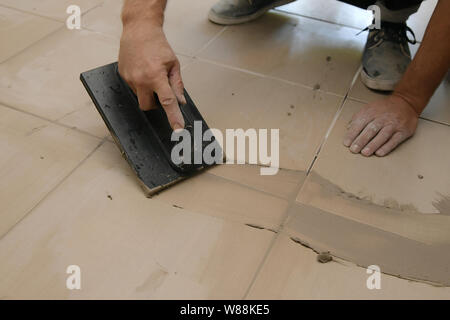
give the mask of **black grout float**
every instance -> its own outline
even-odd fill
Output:
[[[223,159],[222,150],[212,134],[210,134],[210,141],[198,141],[194,139],[195,135],[194,130],[200,128],[202,136],[210,129],[186,91],[184,93],[187,103],[179,106],[185,121],[185,132],[189,133],[191,140],[189,154],[181,154],[178,158],[173,156],[173,150],[177,143],[172,137],[173,132],[169,124],[167,117],[156,96],[157,108],[149,111],[142,111],[139,107],[138,100],[133,92],[118,73],[118,66],[117,62],[82,73],[80,78],[121,152],[137,176],[144,190],[149,197],[181,180],[194,174],[210,166],[215,165],[211,161],[205,162],[202,156],[199,161],[194,161],[194,155],[202,154],[205,149],[211,149],[213,157]]]

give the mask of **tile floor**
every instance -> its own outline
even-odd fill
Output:
[[[80,72],[117,60],[120,32],[120,0],[18,0],[0,0],[0,148],[0,290],[0,298],[89,299],[93,298],[146,299],[180,298],[199,299],[241,298],[258,299],[401,298],[450,299],[448,250],[450,241],[449,184],[450,86],[444,81],[423,114],[416,136],[387,158],[365,158],[349,153],[340,142],[351,114],[380,95],[365,89],[357,76],[365,35],[355,36],[368,22],[367,12],[333,0],[300,0],[272,11],[255,22],[239,26],[223,27],[209,23],[205,15],[215,0],[168,0],[165,31],[181,62],[185,84],[211,128],[280,128],[280,172],[275,176],[259,176],[259,165],[220,166],[179,184],[153,198],[146,198],[127,163],[123,160],[78,79]],[[436,1],[428,0],[410,22],[420,40]],[[66,7],[77,3],[82,9],[82,31],[65,29]],[[78,264],[82,271],[82,290],[66,290],[66,266]],[[383,272],[381,290],[366,289],[367,265],[378,264]],[[333,262],[320,264],[315,251],[331,251]]]

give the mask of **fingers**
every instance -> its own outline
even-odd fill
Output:
[[[373,121],[366,125],[365,127],[359,136],[354,140],[352,144],[351,143],[350,151],[354,153],[359,153],[372,139],[372,138],[376,136],[383,126],[375,121]]]
[[[347,147],[350,147],[354,141],[358,136],[361,132],[372,119],[363,116],[359,116],[359,112],[352,120],[350,124],[350,126],[345,136],[343,144]]]
[[[396,132],[384,145],[375,152],[376,155],[382,157],[388,154],[394,149],[401,143],[409,137],[404,134],[405,133],[400,132]]]
[[[136,94],[138,98],[139,105],[141,109],[141,110],[146,111],[156,108],[156,106],[154,96],[152,91],[145,87],[140,87],[136,89]]]
[[[361,154],[368,157],[375,153],[378,149],[388,141],[394,133],[394,131],[392,127],[388,126],[382,128],[376,136],[362,149]]]
[[[165,111],[168,118],[170,124],[173,130],[179,129],[183,129],[185,125],[184,120],[179,107],[177,99],[174,92],[169,84],[169,79],[166,77],[162,77],[155,83],[155,91],[159,99],[161,104]]]
[[[184,86],[181,75],[180,67],[179,63],[176,63],[174,67],[172,69],[169,75],[169,81],[170,85],[178,100],[182,105],[186,104],[186,100],[184,96]]]

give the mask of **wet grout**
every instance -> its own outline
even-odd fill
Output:
[[[328,137],[343,109],[344,105],[349,93],[355,82],[360,72],[360,68],[359,67],[348,89],[346,94],[343,99],[340,107],[336,113],[334,118],[321,144],[318,149],[316,154],[307,173],[306,177],[298,186],[290,200],[288,198],[289,204],[285,212],[285,216],[282,222],[278,228],[274,230],[275,234],[272,240],[266,253],[265,254],[261,263],[257,269],[252,280],[249,285],[244,295],[243,299],[246,299],[252,288],[255,282],[270,254],[279,236],[282,232],[285,224],[289,218],[289,210],[295,205],[297,196],[302,190],[306,183],[309,172],[310,173],[315,162],[318,157],[323,145],[326,141]]]

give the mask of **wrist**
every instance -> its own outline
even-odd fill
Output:
[[[164,19],[164,15],[165,1],[157,0],[126,0],[122,11],[121,18],[124,29],[131,26],[142,25],[153,28],[162,27]]]
[[[162,27],[163,23],[162,18],[154,17],[150,15],[144,15],[146,14],[142,15],[134,15],[122,16],[122,18],[123,30],[141,28],[145,28],[148,30],[157,29],[161,29],[162,31]]]
[[[426,104],[422,103],[410,95],[396,90],[391,95],[391,97],[395,98],[400,99],[404,102],[414,111],[418,118],[426,106]]]

